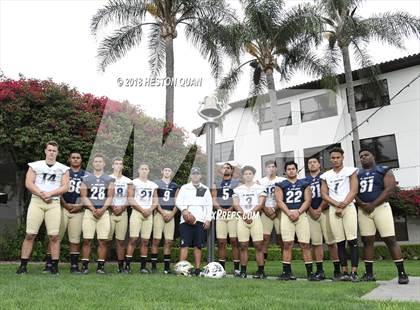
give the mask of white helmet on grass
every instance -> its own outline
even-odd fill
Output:
[[[190,263],[187,261],[179,261],[175,266],[175,271],[176,275],[189,276],[191,276],[191,272],[194,268],[191,263]]]
[[[226,276],[226,273],[223,267],[220,263],[216,262],[212,262],[210,263],[204,267],[202,274],[204,277],[213,278],[221,278]]]

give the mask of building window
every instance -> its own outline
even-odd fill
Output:
[[[215,162],[225,162],[234,160],[234,144],[233,139],[232,141],[228,141],[220,143],[215,144],[214,148],[215,156]]]
[[[284,176],[284,164],[288,161],[294,161],[294,154],[293,150],[288,152],[282,152],[280,158],[277,158],[276,162],[277,164],[277,175],[280,176]],[[262,176],[265,176],[265,165],[266,161],[275,159],[275,155],[273,154],[267,154],[269,155],[265,155],[261,156],[261,172]]]
[[[282,127],[293,124],[292,123],[291,108],[291,104],[289,103],[282,103],[284,104],[279,104],[277,107],[277,112],[279,116],[280,126]],[[272,116],[271,107],[263,107],[265,108],[260,108],[259,113],[260,118],[259,119],[260,130],[272,129]]]
[[[304,149],[305,172],[307,175],[309,172],[307,164],[309,158],[314,157],[318,158],[321,166],[321,171],[325,171],[331,169],[332,165],[330,161],[330,156],[329,152],[332,148],[337,147],[341,147],[340,143],[337,144],[322,146]]]
[[[360,111],[377,107],[388,105],[390,104],[389,93],[388,89],[387,80],[385,79],[378,81],[382,87],[378,87],[374,84],[370,83],[359,85],[354,87],[356,111]]]
[[[329,93],[324,94],[302,99],[300,101],[301,116],[302,122],[310,121],[329,117],[337,115],[337,110],[336,99],[335,95],[329,92]]]
[[[397,148],[395,139],[395,135],[386,135],[388,136],[383,136],[364,139],[360,139],[360,144],[361,148],[365,147],[371,149],[375,153],[376,163],[380,165],[384,165],[393,168],[399,168],[398,155]]]

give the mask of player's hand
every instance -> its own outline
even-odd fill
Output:
[[[343,216],[343,209],[339,209],[337,208],[335,212],[336,216],[342,218]]]
[[[97,209],[95,208],[92,212],[94,217],[97,219],[99,219],[102,215],[100,212],[101,209]]]
[[[320,217],[322,211],[320,211],[320,208],[316,209],[309,208],[309,214],[314,220],[318,220]]]
[[[167,213],[163,213],[162,216],[165,223],[169,222],[171,219],[171,215]]]
[[[152,209],[143,209],[143,213],[142,213],[144,218],[145,218],[149,217],[152,213]]]
[[[83,205],[75,205],[77,204],[73,205],[72,212],[72,213],[76,213],[81,211],[83,209]]]
[[[337,207],[341,209],[343,209],[347,206],[342,202],[339,202]]]
[[[375,208],[372,204],[368,203],[365,203],[363,209],[367,214],[371,214],[375,209]]]
[[[273,213],[268,217],[272,220],[274,220],[277,216],[277,214],[274,210]]]
[[[297,221],[299,218],[299,212],[295,210],[291,210],[293,211],[290,211],[289,215],[289,219],[293,222]]]
[[[205,221],[203,225],[204,229],[205,230],[209,229],[210,225],[210,221]]]

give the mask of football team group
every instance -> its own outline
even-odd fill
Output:
[[[264,267],[269,243],[274,228],[281,249],[283,270],[279,280],[295,280],[291,266],[293,244],[296,236],[302,251],[308,281],[320,281],[326,279],[323,268],[324,250],[323,243],[327,245],[334,269],[332,279],[336,281],[375,281],[373,271],[374,243],[377,230],[387,246],[395,263],[400,284],[407,284],[409,279],[405,271],[400,248],[396,241],[392,211],[387,200],[396,188],[396,181],[391,169],[385,166],[376,165],[374,154],[370,149],[363,149],[359,152],[362,168],[343,167],[344,153],[341,148],[334,148],[329,151],[332,169],[322,173],[319,159],[311,156],[307,162],[309,172],[306,178],[298,178],[298,165],[291,160],[284,164],[284,177],[278,177],[276,161],[266,161],[265,166],[266,177],[254,182],[256,169],[245,165],[241,170],[241,180],[233,178],[235,168],[227,162],[222,167],[222,178],[210,189],[201,183],[201,171],[196,166],[191,169],[189,183],[179,186],[172,181],[173,172],[169,166],[161,168],[162,178],[154,183],[149,178],[149,166],[142,162],[138,168],[138,177],[132,180],[122,174],[124,167],[122,158],[112,158],[112,175],[104,173],[106,162],[102,154],[93,155],[92,162],[93,170],[89,173],[82,169],[82,155],[76,151],[71,152],[68,159],[69,167],[56,161],[58,153],[58,143],[49,140],[45,147],[45,160],[31,162],[26,176],[26,188],[33,194],[27,211],[26,232],[21,251],[21,263],[16,273],[25,275],[33,244],[41,225],[44,221],[49,241],[45,272],[57,275],[61,240],[67,230],[70,253],[70,272],[85,274],[89,273],[90,254],[95,234],[97,239],[97,264],[96,273],[103,274],[108,250],[115,235],[119,273],[131,273],[131,263],[138,241],[140,245],[140,273],[157,273],[159,244],[164,236],[163,253],[164,273],[169,274],[175,227],[175,215],[180,210],[180,262],[188,258],[188,249],[193,248],[195,274],[200,275],[201,252],[211,220],[215,220],[219,263],[225,268],[228,239],[231,245],[235,277],[247,278],[248,246],[251,237],[258,269],[253,278],[265,279]],[[363,243],[363,256],[365,264],[365,274],[359,279],[357,272],[359,262],[358,229]],[[151,271],[147,268],[149,248],[151,244]],[[316,264],[316,271],[313,270],[313,256]],[[81,251],[81,270],[78,264]],[[345,251],[347,242],[349,254]],[[349,269],[348,257],[352,263]]]

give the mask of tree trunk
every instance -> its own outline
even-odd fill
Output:
[[[165,117],[165,121],[172,124],[174,120],[174,59],[173,40],[173,36],[169,35],[165,37],[165,52],[166,56],[165,60],[166,64],[166,78],[170,81],[166,86],[166,102]]]
[[[270,104],[270,108],[272,116],[273,135],[274,141],[274,146],[275,158],[276,160],[281,157],[281,152],[280,129],[280,124],[277,106],[277,99],[274,80],[273,75],[273,70],[268,68],[265,72],[267,79],[268,92],[269,96]],[[279,164],[279,162],[276,163]]]
[[[347,100],[350,113],[351,125],[352,129],[354,152],[354,156],[355,162],[357,167],[360,167],[360,160],[359,156],[360,144],[357,118],[354,92],[354,88],[352,74],[349,51],[348,46],[341,48],[343,59],[345,74],[347,93]]]

